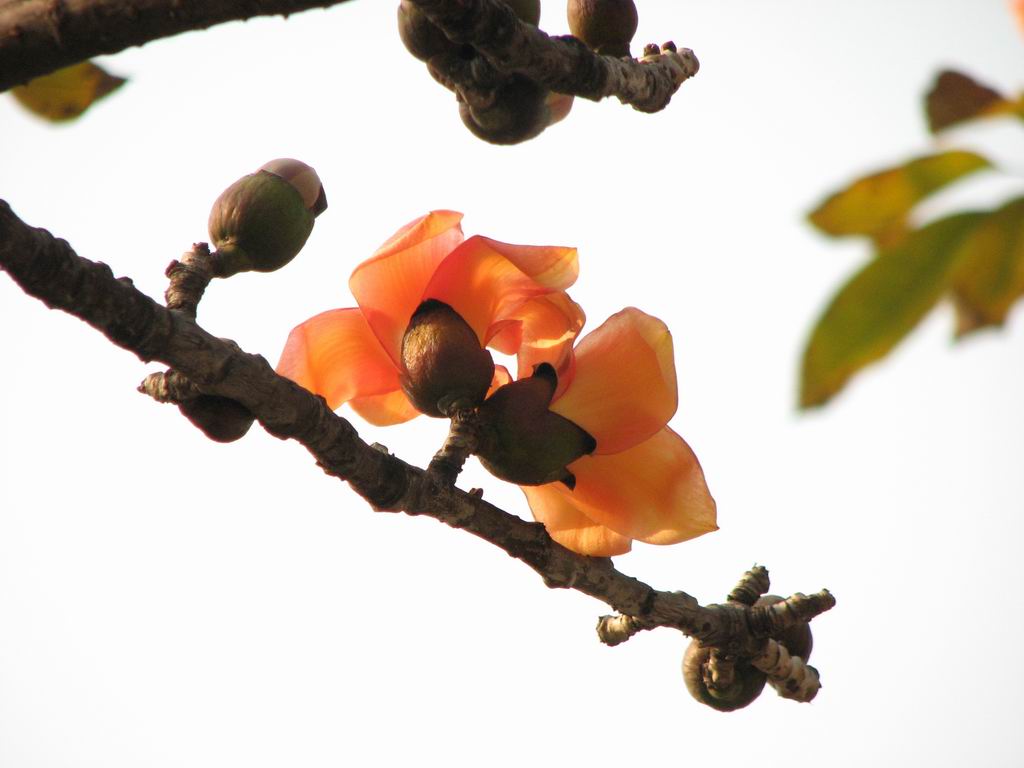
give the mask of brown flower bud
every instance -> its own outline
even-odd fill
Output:
[[[568,116],[574,102],[574,97],[571,95],[552,92],[548,92],[546,99],[546,104],[548,108],[549,116],[548,124],[552,125],[564,119]]]
[[[268,162],[256,172],[240,179],[225,190],[214,203],[209,220],[210,238],[217,250],[216,273],[218,277],[227,277],[241,271],[273,271],[287,264],[303,247],[313,227],[314,219],[327,208],[326,196],[316,172],[307,164],[291,159],[279,159]]]
[[[539,24],[541,12],[541,7],[540,0],[505,0],[506,4],[510,6],[517,16],[523,21],[534,26]]]
[[[513,382],[500,388],[489,397],[479,409],[480,430],[476,454],[485,468],[497,477],[521,485],[538,485],[560,480],[570,488],[575,487],[575,478],[567,468],[568,464],[585,455],[592,453],[596,446],[595,439],[577,424],[547,409],[557,387],[557,376],[553,367],[545,362],[537,367],[532,377]]]
[[[429,299],[421,304],[413,315],[403,337],[401,350],[402,366],[400,381],[404,393],[419,411],[429,416],[446,417],[458,410],[473,408],[483,402],[494,374],[494,364],[490,353],[483,349],[476,334],[463,318],[448,305],[437,300]]]
[[[701,646],[699,640],[693,639],[687,647],[682,664],[682,672],[687,689],[694,699],[719,711],[727,712],[745,707],[754,701],[762,692],[768,676],[747,662],[737,662],[733,668],[732,679],[728,685],[720,686],[713,684],[708,666],[711,656],[711,648]]]
[[[568,0],[567,15],[571,33],[598,54],[621,57],[630,55],[629,44],[636,32],[638,24],[638,13],[633,0]]]
[[[450,40],[442,30],[429,19],[416,5],[405,0],[401,0],[397,10],[399,36],[407,50],[417,59],[428,62],[432,57],[461,50],[462,46]],[[539,23],[540,13],[540,0],[505,0],[520,19],[535,26]]]
[[[405,0],[401,0],[397,10],[399,36],[406,49],[416,58],[425,62],[434,56],[457,50],[459,46],[451,41],[440,28],[435,25],[419,8]]]
[[[547,103],[548,91],[524,76],[515,75],[494,91],[493,97],[485,104],[469,104],[463,101],[459,105],[460,115],[464,124],[477,137],[494,144],[505,145],[519,143],[538,136],[551,122],[551,113]]]
[[[255,420],[252,413],[236,401],[228,398],[209,395],[201,395],[196,398],[179,404],[179,411],[212,440],[224,443],[236,441],[245,435]]]

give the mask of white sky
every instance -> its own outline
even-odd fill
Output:
[[[767,693],[747,710],[723,716],[690,700],[678,672],[685,639],[662,629],[608,650],[592,631],[605,606],[578,593],[548,591],[531,571],[481,541],[428,520],[375,514],[346,487],[321,473],[301,448],[254,431],[233,446],[210,444],[176,412],[133,392],[148,367],[73,319],[45,309],[0,275],[3,363],[0,395],[0,766],[76,766],[581,765],[591,763],[805,766],[1024,765],[1022,619],[1017,592],[1024,526],[1023,314],[1015,311],[1006,330],[951,345],[952,312],[943,306],[886,362],[871,369],[824,412],[795,413],[797,362],[806,333],[830,295],[867,255],[864,245],[826,243],[803,223],[804,212],[850,177],[929,149],[920,98],[939,67],[958,66],[1006,90],[1024,87],[1024,43],[1000,0],[817,2],[810,0],[641,0],[639,43],[670,38],[697,51],[703,67],[663,114],[648,117],[612,103],[578,103],[567,121],[526,145],[503,149],[480,143],[461,127],[454,100],[399,46],[392,3],[355,0],[329,11],[233,25],[149,45],[106,61],[133,81],[77,124],[51,129],[0,98],[0,193],[24,219],[64,237],[84,256],[105,261],[154,297],[163,293],[165,265],[205,234],[209,205],[224,186],[275,156],[296,156],[318,168],[331,204],[296,263],[274,276],[242,276],[212,286],[199,312],[203,326],[275,361],[290,327],[317,311],[353,303],[346,286],[350,270],[402,223],[435,207],[465,211],[464,230],[514,242],[579,246],[583,273],[572,295],[587,309],[590,329],[628,303],[664,318],[675,335],[681,406],[672,424],[696,449],[719,505],[721,531],[669,549],[638,545],[618,566],[661,589],[684,589],[705,602],[720,601],[751,563],[767,564],[778,593],[833,589],[840,605],[812,625],[824,688],[813,705],[797,705]],[[969,194],[993,202],[1024,189],[1020,127],[969,131],[1019,174],[973,182]],[[363,436],[422,466],[444,438],[444,423],[421,418],[399,429],[358,425]],[[472,466],[461,480],[512,512],[529,515],[522,495]],[[541,26],[565,32],[562,5],[548,0]]]

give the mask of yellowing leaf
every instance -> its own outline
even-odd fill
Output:
[[[108,73],[100,67],[87,61],[64,68],[30,81],[25,85],[11,89],[12,94],[25,108],[44,119],[55,122],[70,120],[78,117],[95,102],[121,86],[126,80]]]
[[[935,133],[962,122],[978,117],[1000,114],[1013,111],[1011,102],[997,91],[960,72],[945,69],[938,76],[935,83],[926,95],[926,110],[930,130]]]
[[[1013,304],[1024,292],[1024,198],[1016,198],[985,217],[980,223],[962,242],[953,281],[954,300],[957,311],[957,338],[984,327],[1001,325]]]
[[[962,213],[942,219],[911,233],[897,246],[881,253],[847,283],[833,299],[816,325],[804,353],[801,382],[800,406],[806,408],[824,404],[844,386],[851,376],[870,363],[886,355],[927,313],[949,287],[953,270],[957,263],[960,243],[986,215],[981,213]]]
[[[830,196],[816,209],[809,214],[809,220],[822,231],[833,236],[850,235],[865,235],[873,237],[879,244],[887,246],[896,244],[904,230],[906,216],[917,203],[931,194],[959,178],[990,166],[989,161],[975,153],[955,150],[914,159],[902,165],[862,177],[846,188]]]

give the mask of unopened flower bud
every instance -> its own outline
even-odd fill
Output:
[[[548,125],[552,125],[564,119],[570,113],[574,100],[573,95],[550,92],[546,98],[546,103],[548,110]]]
[[[481,345],[475,332],[458,313],[445,303],[430,299],[421,304],[413,315],[403,337],[401,350],[402,368],[400,379],[402,390],[417,409],[428,416],[440,417],[449,416],[456,410],[476,407],[484,400],[494,374],[493,358]]]
[[[523,21],[534,26],[539,24],[541,12],[541,7],[540,0],[505,0],[506,4],[510,6],[517,16]]]
[[[427,62],[433,57],[460,49],[460,45],[451,41],[440,28],[431,21],[416,5],[405,0],[401,0],[397,12],[399,35],[405,47],[413,56],[422,61]],[[539,0],[505,0],[519,18],[529,24],[536,26],[539,22],[541,9]]]
[[[441,29],[434,24],[419,8],[405,0],[401,0],[397,10],[399,36],[406,49],[416,58],[425,62],[434,56],[456,50],[459,46],[450,40]]]
[[[328,207],[320,179],[311,167],[297,160],[284,158],[270,161],[254,173],[241,178],[225,190],[213,205],[208,223],[211,240],[217,250],[216,273],[218,277],[227,277],[241,271],[273,271],[287,264],[303,247],[313,227],[314,219]]]
[[[179,409],[183,415],[212,440],[224,443],[236,441],[245,435],[255,420],[252,413],[238,402],[228,398],[210,395],[201,395],[196,398],[179,404]]]
[[[479,409],[480,433],[476,454],[486,469],[497,477],[521,485],[537,485],[560,481],[572,489],[575,485],[575,478],[566,466],[584,455],[592,453],[596,446],[594,438],[573,422],[547,409],[557,387],[557,376],[553,367],[545,362],[537,367],[532,377],[515,381],[496,390]]]
[[[592,50],[599,54],[621,57],[630,55],[629,44],[636,32],[638,25],[638,13],[633,0],[568,0],[567,17],[572,35],[580,39]]]
[[[506,145],[519,143],[538,136],[550,123],[550,113],[547,101],[548,92],[535,82],[521,75],[514,75],[505,83],[496,89],[492,100],[485,105],[471,105],[465,102],[459,102],[461,120],[473,134],[490,143]]]
[[[729,685],[722,686],[713,684],[708,666],[712,651],[710,647],[703,647],[698,640],[692,639],[687,647],[682,664],[682,672],[687,689],[694,699],[719,711],[727,712],[736,710],[747,706],[759,697],[765,686],[767,676],[747,661],[736,662]]]

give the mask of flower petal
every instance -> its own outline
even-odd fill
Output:
[[[315,316],[291,330],[277,367],[278,373],[291,379],[312,392],[324,396],[332,410],[354,398],[385,393],[400,389],[397,370],[358,308],[332,310]]]
[[[715,503],[708,490],[701,467],[693,451],[678,434],[666,427],[641,444],[618,454],[585,456],[569,465],[569,470],[576,475],[576,488],[572,491],[556,484],[545,486],[565,495],[584,515],[624,536],[654,544],[670,544],[693,538],[717,529]]]
[[[558,491],[555,484],[540,486],[521,486],[536,520],[544,525],[552,539],[569,549],[583,555],[607,557],[627,553],[631,547],[631,540],[591,520],[572,504],[570,499]]]
[[[376,426],[389,426],[406,422],[420,414],[401,390],[397,390],[381,394],[364,396],[350,400],[349,405],[356,413],[366,421]]]
[[[494,375],[489,389],[487,395],[488,397],[498,389],[512,382],[513,380],[507,368],[502,365],[496,365],[494,369]]]
[[[450,211],[435,211],[406,225],[379,248],[372,257],[355,268],[349,281],[350,288],[373,331],[389,356],[398,364],[402,337],[413,313],[423,299],[423,292],[439,263],[462,242],[463,236],[459,223],[463,215]]]
[[[634,308],[629,307],[612,316],[600,327],[583,338],[575,351],[575,372],[563,395],[553,402],[551,409],[574,422],[591,434],[597,441],[596,454],[613,454],[634,446],[652,436],[665,426],[677,408],[677,388],[671,335],[663,322]]]
[[[558,374],[560,387],[556,396],[571,378],[566,374],[573,366],[572,346],[585,321],[585,315],[581,307],[564,292],[560,291],[530,299],[512,314],[511,318],[492,325],[492,330],[495,334],[488,345],[505,354],[518,354],[518,378],[525,378],[532,375],[536,366],[545,362],[551,364]]]
[[[564,292],[557,292],[528,301],[516,314],[522,325],[521,342],[517,358],[518,377],[522,378],[531,375],[537,365],[547,362],[554,367],[559,378],[555,398],[559,397],[574,377],[575,363],[573,345],[585,322],[585,315],[581,307]]]
[[[574,248],[551,246],[523,246],[506,244],[475,235],[461,244],[438,268],[422,297],[437,299],[451,306],[475,331],[482,344],[489,344],[493,336],[507,329],[509,320],[514,320],[516,311],[526,302],[534,297],[562,290],[574,282],[578,273],[577,255]]]

